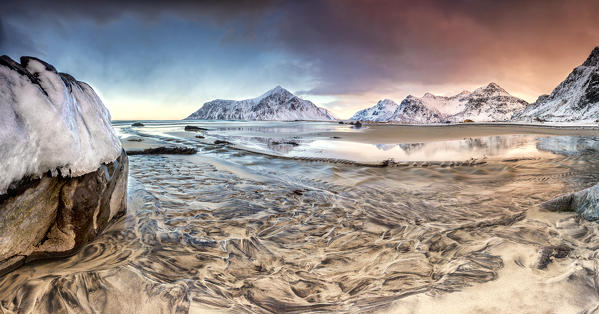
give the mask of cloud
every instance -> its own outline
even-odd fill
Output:
[[[276,43],[301,58],[317,63],[319,82],[310,92],[317,94],[338,93],[362,93],[378,88],[388,88],[403,84],[437,85],[446,82],[461,81],[465,84],[499,81],[513,90],[524,84],[534,86],[539,91],[552,87],[575,66],[583,61],[585,56],[599,41],[599,33],[593,30],[599,29],[599,1],[550,1],[418,1],[359,1],[295,2],[291,9],[286,11],[277,26]]]
[[[277,1],[126,1],[108,0],[92,5],[83,1],[64,1],[21,0],[7,2],[0,13],[0,21],[7,20],[25,26],[29,23],[46,23],[54,28],[69,27],[72,21],[92,21],[100,27],[132,17],[147,24],[149,33],[160,27],[164,16],[171,16],[183,21],[192,21],[201,27],[208,25],[220,32],[223,55],[227,55],[228,43],[248,47],[248,60],[260,58],[272,52],[287,56],[288,62],[282,63],[279,58],[275,64],[293,65],[279,68],[282,76],[303,76],[304,86],[299,93],[303,95],[332,95],[364,99],[365,95],[406,96],[406,85],[419,91],[435,88],[432,92],[447,92],[447,88],[457,86],[472,87],[495,81],[513,94],[532,100],[539,94],[548,92],[568,74],[571,69],[582,62],[594,46],[599,44],[599,2],[591,0],[569,1],[548,0],[514,1],[469,0],[435,1],[382,0]],[[6,29],[6,23],[0,23],[5,26],[4,37],[0,31],[0,47],[30,46],[37,41],[31,35],[6,36],[15,29]],[[119,55],[118,42],[99,47],[108,55]],[[103,43],[109,43],[110,38],[103,38]],[[269,74],[278,71],[269,67]]]

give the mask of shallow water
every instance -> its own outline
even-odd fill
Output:
[[[599,181],[598,151],[595,137],[522,133],[477,136],[476,128],[468,129],[469,136],[451,139],[372,144],[372,140],[351,140],[356,133],[369,132],[331,123],[283,122],[243,123],[197,123],[209,130],[196,133],[181,131],[186,122],[150,122],[140,129],[118,122],[114,124],[122,138],[138,135],[144,145],[176,144],[198,147],[199,154],[188,156],[130,156],[129,208],[127,216],[72,258],[28,264],[0,279],[0,308],[7,312],[127,312],[230,311],[234,312],[403,311],[432,311],[442,309],[442,299],[509,278],[513,267],[529,276],[528,288],[547,291],[537,298],[558,297],[559,305],[551,305],[549,311],[562,312],[594,310],[599,301],[596,258],[599,247],[597,224],[580,220],[575,214],[543,212],[537,205],[560,194],[586,188]],[[541,269],[543,248],[562,245],[571,249],[567,257],[552,257],[548,266]],[[396,162],[387,167],[371,167],[390,157]],[[497,311],[491,301],[475,311]],[[215,139],[227,140],[233,144],[213,145]],[[564,290],[556,292],[547,288],[547,283]],[[525,308],[534,313],[544,308]]]

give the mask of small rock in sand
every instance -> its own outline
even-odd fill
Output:
[[[197,149],[190,147],[175,146],[177,147],[165,147],[149,148],[142,151],[137,151],[135,150],[131,151],[127,151],[127,155],[146,155],[169,154],[179,154],[188,155],[197,153]]]
[[[208,129],[204,128],[203,128],[195,126],[188,125],[186,126],[185,126],[184,130],[187,131],[205,131]]]

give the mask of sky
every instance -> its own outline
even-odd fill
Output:
[[[408,95],[422,96],[426,92],[448,96],[495,82],[512,94],[532,103],[539,95],[549,93],[577,66],[582,64],[593,48],[599,45],[599,1],[510,1],[464,0],[442,1],[367,0],[345,1],[207,1],[107,0],[92,4],[86,1],[4,0],[0,14],[0,52],[16,60],[23,55],[35,56],[91,85],[101,97],[115,120],[182,119],[201,107],[202,103],[215,99],[242,99],[253,98],[278,85],[346,119],[360,109],[372,106],[380,99],[389,98],[398,103]]]

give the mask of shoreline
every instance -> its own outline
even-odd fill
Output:
[[[419,124],[414,124],[387,122],[363,121],[359,121],[364,125],[368,126],[372,125],[383,126],[402,126],[425,127],[451,127],[475,125],[480,126],[526,126],[546,128],[554,128],[595,129],[599,130],[599,122],[545,122],[541,123],[525,122],[478,122],[464,123],[460,122],[454,123],[441,123]],[[257,123],[264,122],[295,123],[301,122],[322,123],[327,123],[345,125],[350,125],[350,122],[357,122],[353,120],[290,120],[188,120],[182,119],[178,120],[144,119],[140,120],[130,119],[124,120],[112,120],[111,123],[155,122],[168,123],[176,122],[193,124],[202,123],[212,124],[215,123]],[[343,121],[343,124],[338,123]]]
[[[599,127],[581,126],[557,126],[514,124],[473,123],[471,124],[432,125],[378,124],[366,124],[360,129],[356,129],[351,132],[334,131],[332,132],[320,132],[314,135],[339,137],[343,140],[347,140],[371,144],[417,143],[438,141],[457,140],[468,138],[507,135],[529,135],[552,136],[599,136]]]
[[[523,123],[513,122],[482,122],[460,123],[451,123],[445,124],[441,123],[425,124],[415,124],[393,123],[389,123],[363,122],[363,125],[373,125],[402,126],[425,127],[451,127],[474,126],[520,127],[528,127],[551,128],[578,129],[592,129],[599,130],[599,123],[572,124],[565,122],[541,123],[529,123],[521,122]]]

